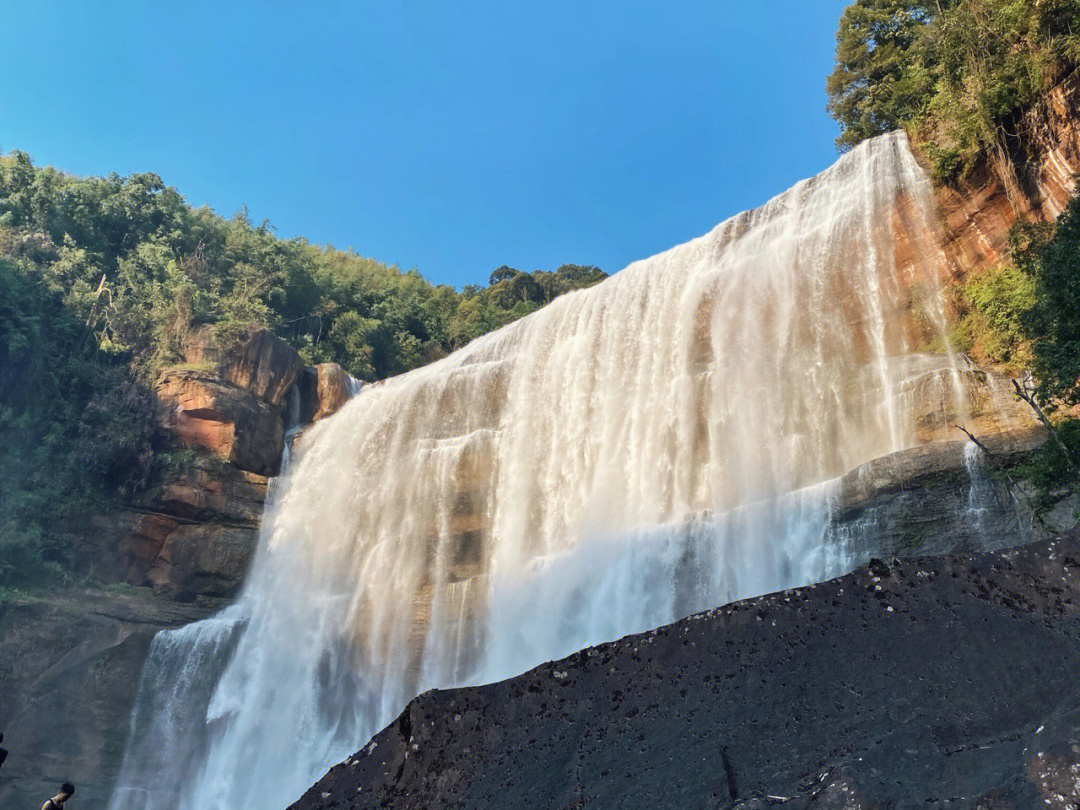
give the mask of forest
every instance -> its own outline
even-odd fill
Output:
[[[56,528],[64,516],[131,496],[147,485],[158,467],[176,456],[155,426],[153,384],[158,372],[180,361],[184,336],[199,324],[211,324],[224,340],[251,324],[266,326],[295,347],[307,363],[336,362],[360,380],[375,381],[424,365],[507,323],[531,313],[562,294],[600,282],[607,275],[597,267],[567,264],[551,271],[522,272],[504,265],[491,272],[486,286],[451,287],[431,284],[415,269],[405,271],[349,252],[278,237],[268,222],[253,224],[243,210],[227,220],[208,208],[195,208],[154,173],[82,178],[34,164],[28,155],[17,151],[0,158],[0,428],[0,584],[52,563],[64,571],[65,542]]]

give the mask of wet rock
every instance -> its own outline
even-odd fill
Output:
[[[131,530],[125,534],[120,542],[120,554],[124,568],[121,577],[124,581],[133,585],[149,585],[149,574],[171,534],[180,527],[179,519],[169,515],[156,513],[150,513],[139,516]]]
[[[981,368],[964,358],[939,354],[913,353],[889,358],[886,367],[869,366],[849,381],[849,397],[854,400],[862,399],[864,409],[879,407],[883,400],[903,402],[902,412],[910,417],[910,423],[897,423],[896,428],[903,435],[911,436],[919,444],[964,439],[957,426],[962,426],[976,436],[994,436],[1004,434],[1029,433],[1038,426],[1029,407],[1015,396],[1010,378]],[[956,391],[963,389],[965,397],[957,397]]]
[[[226,525],[215,523],[185,523],[171,516],[151,513],[142,516],[120,544],[124,563],[123,580],[135,586],[152,585],[155,591],[183,600],[190,600],[200,596],[230,596],[237,591],[245,576],[256,547],[258,531],[256,526]]]
[[[257,539],[257,530],[245,527],[214,524],[179,525],[166,536],[154,561],[147,573],[147,578],[157,592],[162,592],[182,600],[189,600],[201,596],[232,596],[239,588],[255,550]]]
[[[226,596],[234,594],[242,582],[255,551],[262,508],[267,492],[268,478],[243,471],[201,454],[186,468],[167,477],[140,500],[143,511],[118,541],[121,556],[119,577],[134,585],[152,585],[156,590],[185,600],[203,596]],[[116,525],[122,530],[126,523],[121,521]]]
[[[993,455],[989,459],[980,451],[965,459],[965,441],[935,442],[874,459],[842,477],[830,517],[830,532],[845,539],[850,552],[863,558],[941,554],[956,550],[983,551],[1005,548],[1043,537],[1047,530],[1032,523],[1027,488],[1011,489],[997,464],[1007,469],[1020,462],[1046,440],[1043,430],[1034,428],[1029,431],[982,437],[981,441]],[[1065,508],[1043,517],[1049,529],[1061,531],[1072,525],[1072,520],[1061,519],[1072,512]]]
[[[206,602],[184,604],[152,596],[147,588],[125,592],[71,589],[42,598],[0,600],[0,723],[10,755],[0,771],[0,806],[7,808],[38,808],[62,781],[70,779],[78,786],[78,800],[83,807],[105,807],[120,764],[140,673],[152,636],[160,630],[203,618],[220,605]]]
[[[931,807],[978,808],[1075,807],[1073,774],[1080,769],[1080,697],[1075,674],[1080,663],[1080,536],[1070,535],[1007,551],[879,562],[827,583],[752,599],[685,619],[665,628],[592,648],[506,681],[480,687],[425,693],[411,702],[401,717],[325,776],[292,807],[296,810],[355,808],[619,807],[623,810],[698,807],[732,808]]]

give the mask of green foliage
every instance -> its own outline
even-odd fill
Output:
[[[1032,454],[1017,472],[1019,476],[1026,478],[1033,488],[1033,503],[1037,512],[1044,513],[1055,505],[1063,495],[1076,490],[1076,477],[1059,445],[1054,441],[1046,441],[1039,450]],[[1058,434],[1073,459],[1080,458],[1080,419],[1070,419],[1059,423],[1056,427]]]
[[[0,588],[68,576],[65,520],[88,503],[99,509],[142,488],[154,474],[194,462],[155,435],[153,383],[159,369],[182,363],[184,340],[194,325],[213,323],[216,341],[227,346],[253,324],[267,326],[294,346],[308,362],[337,361],[358,378],[376,380],[418,367],[573,290],[595,284],[606,276],[596,268],[565,265],[554,272],[521,273],[504,267],[494,273],[490,287],[454,288],[429,284],[416,270],[404,272],[350,252],[314,246],[301,239],[279,239],[267,223],[252,224],[244,211],[227,220],[206,208],[194,209],[155,174],[80,178],[34,165],[26,154],[15,152],[0,159],[0,437]]]
[[[921,0],[858,0],[844,10],[837,29],[836,68],[828,78],[826,88],[829,98],[828,111],[845,129],[836,142],[840,148],[849,148],[864,139],[893,130],[921,114],[931,91],[931,78],[921,65],[912,63],[912,55],[923,36],[925,26],[933,17],[932,4]]]
[[[0,386],[0,585],[25,584],[29,580],[52,579],[62,575],[66,556],[60,526],[74,508],[134,490],[145,480],[151,460],[152,404],[150,392],[115,356],[98,351],[92,332],[66,309],[62,295],[44,278],[7,258],[0,259]]]
[[[1014,370],[1025,366],[1029,360],[1025,320],[1035,304],[1035,285],[1031,276],[1014,267],[1000,267],[968,282],[962,291],[972,307],[975,335],[981,341],[982,353],[991,361]]]
[[[1075,197],[1059,218],[1053,238],[1048,239],[1046,230],[1027,234],[1020,240],[1025,248],[1019,255],[1021,265],[1032,278],[1034,287],[1034,302],[1024,318],[1024,327],[1031,340],[1033,360],[1032,369],[1039,382],[1039,395],[1045,402],[1060,400],[1070,405],[1080,404],[1080,197]]]
[[[34,166],[25,154],[16,152],[0,161],[0,255],[11,255],[11,246],[33,241],[34,255],[23,245],[22,255],[63,298],[66,309],[93,329],[99,349],[126,358],[146,374],[180,359],[183,337],[194,323],[215,323],[220,334],[250,324],[266,325],[295,346],[311,362],[334,360],[365,380],[381,379],[430,362],[476,337],[533,310],[560,294],[601,281],[606,275],[595,268],[566,265],[555,272],[520,273],[505,267],[493,273],[491,287],[458,293],[449,287],[432,285],[414,270],[404,272],[346,251],[314,246],[301,239],[279,240],[268,224],[253,225],[243,212],[226,221],[207,209],[194,209],[154,174],[137,174],[126,177],[77,178]]]
[[[837,31],[836,68],[827,81],[828,109],[844,129],[836,144],[844,150],[867,138],[905,125],[917,129],[938,181],[948,181],[961,175],[982,154],[1007,164],[1009,144],[1020,115],[1037,103],[1049,77],[1061,68],[1074,66],[1080,53],[1080,0],[881,0],[857,0],[844,10]]]

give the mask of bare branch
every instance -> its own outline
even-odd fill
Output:
[[[1072,473],[1076,474],[1076,466],[1068,449],[1064,443],[1055,427],[1050,421],[1038,403],[1033,381],[1029,372],[1025,379],[1023,387],[1017,379],[1012,380],[1015,391],[1018,397],[1029,404],[1039,420],[1048,430],[1050,434],[1062,452],[1066,463]]]

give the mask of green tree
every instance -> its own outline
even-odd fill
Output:
[[[606,276],[596,268],[567,265],[554,272],[521,273],[505,266],[494,272],[492,285],[462,290],[427,282],[416,269],[405,271],[349,252],[278,237],[268,223],[252,224],[245,210],[226,220],[207,208],[194,209],[155,173],[79,178],[33,164],[26,153],[0,155],[0,339],[0,585],[63,575],[69,561],[63,526],[67,513],[87,507],[104,509],[144,487],[165,461],[178,456],[155,428],[153,386],[159,370],[183,360],[183,343],[193,326],[212,323],[218,335],[239,334],[251,324],[267,326],[293,345],[308,362],[337,361],[359,379],[377,380],[421,366],[575,288],[597,283]]]
[[[931,77],[922,65],[918,46],[928,23],[933,19],[934,3],[923,0],[857,0],[843,11],[837,30],[836,67],[827,79],[828,111],[844,128],[836,143],[840,149],[848,149],[864,139],[893,130],[918,117],[928,103],[932,89]]]
[[[906,126],[931,158],[938,181],[949,181],[961,175],[981,157],[988,157],[1014,197],[1022,192],[1013,158],[1022,134],[1016,130],[1024,114],[1040,102],[1049,80],[1075,65],[1080,54],[1080,0],[857,0],[844,10],[837,31],[836,68],[827,80],[828,110],[843,128],[836,144],[844,150],[866,138]]]
[[[1034,276],[1034,303],[1025,314],[1025,329],[1031,341],[1034,373],[1039,382],[1040,394],[1044,401],[1059,399],[1070,405],[1080,403],[1080,197],[1074,199],[1059,218],[1053,238],[1035,247],[1028,261],[1028,269]]]

